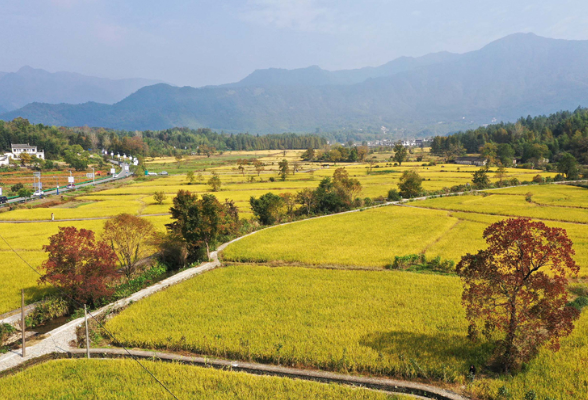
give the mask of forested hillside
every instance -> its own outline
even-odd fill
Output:
[[[193,152],[199,149],[224,151],[229,150],[262,150],[285,149],[305,149],[309,147],[320,147],[326,143],[325,139],[314,135],[280,134],[261,136],[256,136],[245,133],[233,134],[217,133],[209,129],[201,129],[175,128],[159,131],[118,131],[99,128],[72,128],[49,126],[41,124],[31,124],[26,119],[18,118],[10,122],[0,121],[0,154],[10,151],[11,143],[29,143],[45,150],[45,154],[48,159],[55,159],[63,155],[70,146],[79,145],[84,149],[106,149],[110,151],[143,156],[154,156],[171,155],[183,152]]]
[[[588,164],[588,108],[579,108],[574,111],[562,111],[546,116],[521,118],[515,123],[500,123],[458,133],[444,137],[440,136],[435,137],[432,144],[432,152],[439,154],[444,154],[450,158],[465,153],[480,153],[485,156],[499,159],[504,164],[512,163],[512,158],[518,158],[523,162],[529,162],[540,165],[543,160],[557,161],[569,152],[580,164]]]

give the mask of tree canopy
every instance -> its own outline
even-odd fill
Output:
[[[119,276],[116,270],[117,256],[112,248],[104,241],[96,241],[94,231],[83,229],[78,230],[74,227],[60,227],[59,232],[49,238],[50,244],[42,247],[48,254],[48,258],[42,266],[46,273],[41,277],[40,282],[48,283],[63,290],[71,300],[84,304],[97,305],[101,298],[111,295],[114,290],[108,283]]]
[[[482,234],[488,246],[485,250],[463,256],[456,269],[464,284],[462,299],[470,325],[469,334],[474,340],[480,331],[490,339],[499,335],[496,345],[497,359],[506,372],[519,368],[521,363],[529,361],[543,344],[554,350],[559,349],[559,339],[570,334],[574,327],[573,321],[579,316],[579,311],[568,305],[568,277],[578,275],[579,267],[573,260],[574,250],[565,230],[560,228],[550,228],[543,223],[521,218],[503,220],[491,225]]]
[[[210,257],[210,248],[216,244],[220,237],[233,235],[238,227],[238,213],[234,204],[229,202],[221,204],[214,195],[203,194],[199,200],[197,195],[181,189],[173,200],[173,205],[170,209],[174,221],[166,226],[172,235],[183,238],[187,246],[190,260],[194,261],[200,258],[204,249],[208,260]]]

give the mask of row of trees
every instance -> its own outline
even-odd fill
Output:
[[[327,148],[323,150],[316,150],[313,148],[308,148],[301,156],[302,159],[306,161],[333,162],[333,163],[340,162],[360,162],[364,161],[369,153],[369,150],[367,146],[357,146],[349,147],[337,146],[332,148]]]
[[[296,193],[283,193],[278,195],[270,192],[256,198],[252,196],[249,201],[254,214],[261,224],[270,225],[281,222],[286,219],[291,220],[300,216],[327,214],[345,211],[363,205],[362,200],[358,197],[362,190],[361,183],[356,179],[350,178],[348,172],[343,168],[337,168],[332,177],[323,178],[316,189],[305,188]]]
[[[151,247],[159,240],[152,222],[129,214],[121,214],[107,221],[104,226],[104,233],[98,239],[93,231],[71,227],[60,227],[58,233],[50,237],[49,244],[43,247],[49,258],[43,263],[44,275],[40,278],[40,282],[50,284],[61,289],[72,307],[86,304],[97,306],[106,301],[112,296],[122,276],[128,281],[135,276],[143,259],[149,255]]]
[[[214,195],[203,195],[199,198],[188,191],[180,190],[173,200],[171,210],[173,222],[167,225],[167,234],[157,233],[155,227],[149,220],[128,214],[121,214],[107,221],[104,226],[104,233],[98,238],[93,231],[71,227],[61,227],[58,233],[52,236],[49,244],[43,247],[49,256],[43,264],[44,274],[39,281],[61,289],[71,306],[75,307],[85,303],[95,307],[108,301],[123,278],[127,283],[142,271],[142,266],[151,264],[145,260],[155,249],[159,249],[160,260],[166,264],[168,270],[176,269],[198,260],[209,259],[211,250],[220,241],[224,241],[238,232],[240,226],[238,212],[233,202],[220,203]]]
[[[98,150],[103,148],[116,153],[138,156],[172,156],[182,151],[197,152],[210,155],[216,151],[239,150],[274,150],[316,148],[326,145],[326,140],[316,135],[300,135],[292,133],[259,136],[246,133],[235,134],[217,133],[209,129],[200,129],[176,128],[158,131],[122,131],[87,127],[75,128],[57,127],[40,124],[31,124],[27,119],[17,118],[12,121],[0,121],[0,153],[9,152],[11,143],[29,143],[37,145],[40,149],[44,149],[46,158],[54,160],[63,157],[70,146],[79,145],[84,150]]]

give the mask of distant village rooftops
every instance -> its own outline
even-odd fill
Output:
[[[423,139],[407,139],[401,140],[402,145],[406,147],[416,147],[425,146],[429,145],[432,140],[433,139],[427,138]],[[381,140],[368,141],[367,143],[368,147],[372,147],[385,146],[391,147],[395,145],[398,141],[398,139],[379,139]]]
[[[485,166],[487,163],[487,159],[482,157],[468,156],[470,157],[458,157],[454,160],[456,164],[468,165]]]

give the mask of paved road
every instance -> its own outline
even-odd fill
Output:
[[[126,178],[132,175],[129,165],[125,163],[122,163],[120,172],[109,178],[104,179],[94,182],[89,182],[76,185],[75,189],[60,188],[59,191],[60,194],[67,192],[74,191],[77,189],[88,186],[96,185],[110,182],[121,179]],[[30,201],[31,199],[20,197],[11,199],[6,203],[18,203],[29,200]],[[56,194],[57,189],[52,189],[54,190],[45,191],[44,196]],[[33,196],[32,198],[33,200],[37,197]],[[113,162],[116,163],[118,166],[118,162]]]

